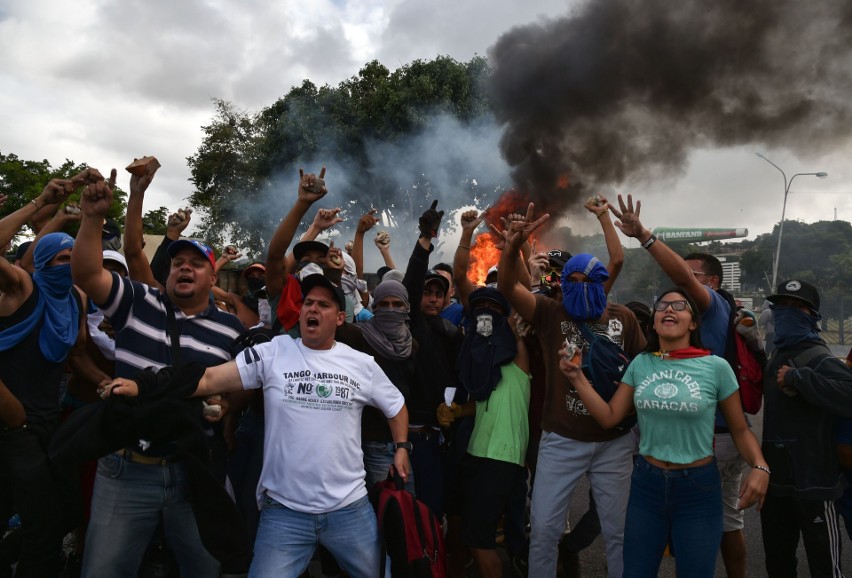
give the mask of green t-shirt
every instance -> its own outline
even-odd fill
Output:
[[[530,399],[530,377],[513,362],[501,367],[501,379],[487,401],[476,402],[475,424],[469,443],[467,452],[474,456],[508,462],[523,466],[529,438],[529,423],[528,414]]]
[[[642,353],[631,362],[623,378],[623,382],[634,387],[634,403],[637,412],[640,431],[639,453],[670,463],[685,464],[713,455],[713,441],[716,404],[738,390],[737,380],[729,364],[723,359],[714,355],[685,359],[662,358],[648,353]]]

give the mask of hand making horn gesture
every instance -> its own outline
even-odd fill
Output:
[[[304,173],[303,169],[299,168],[300,180],[298,194],[298,199],[309,203],[313,203],[327,194],[327,190],[324,179],[326,169],[323,165],[318,176],[312,173]]]
[[[549,219],[550,215],[546,213],[537,219],[533,220],[534,208],[534,203],[530,202],[526,212],[522,220],[510,217],[506,221],[505,237],[506,243],[506,249],[513,250],[518,250],[524,242],[528,240],[529,236]]]

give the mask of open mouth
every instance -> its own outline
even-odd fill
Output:
[[[188,276],[179,276],[177,280],[177,283],[192,283],[193,281],[192,277]]]
[[[307,318],[306,323],[307,327],[311,328],[312,327],[318,327],[319,325],[319,320],[316,318],[310,317],[312,318]]]
[[[661,322],[665,324],[675,324],[677,323],[677,319],[675,316],[671,315],[666,315],[662,318]]]

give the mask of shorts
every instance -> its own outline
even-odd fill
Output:
[[[524,468],[513,463],[474,456],[466,454],[463,471],[464,481],[464,496],[462,526],[462,541],[467,546],[480,549],[496,549],[496,533],[500,517],[504,512],[513,488],[519,478],[524,475]]]
[[[723,522],[723,532],[729,532],[744,529],[744,512],[737,509],[743,469],[747,464],[738,452],[732,438],[729,433],[717,433],[714,437],[715,454],[722,484]]]

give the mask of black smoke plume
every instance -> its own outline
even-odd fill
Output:
[[[501,37],[488,53],[493,69],[490,87],[497,119],[505,126],[500,145],[518,187],[547,212],[560,213],[601,186],[638,182],[682,171],[691,149],[757,143],[784,148],[805,156],[824,153],[850,136],[852,107],[852,3],[847,0],[821,0],[806,2],[767,0],[670,1],[666,0],[593,0],[568,17],[513,29]],[[567,176],[570,187],[561,190],[556,183]]]

